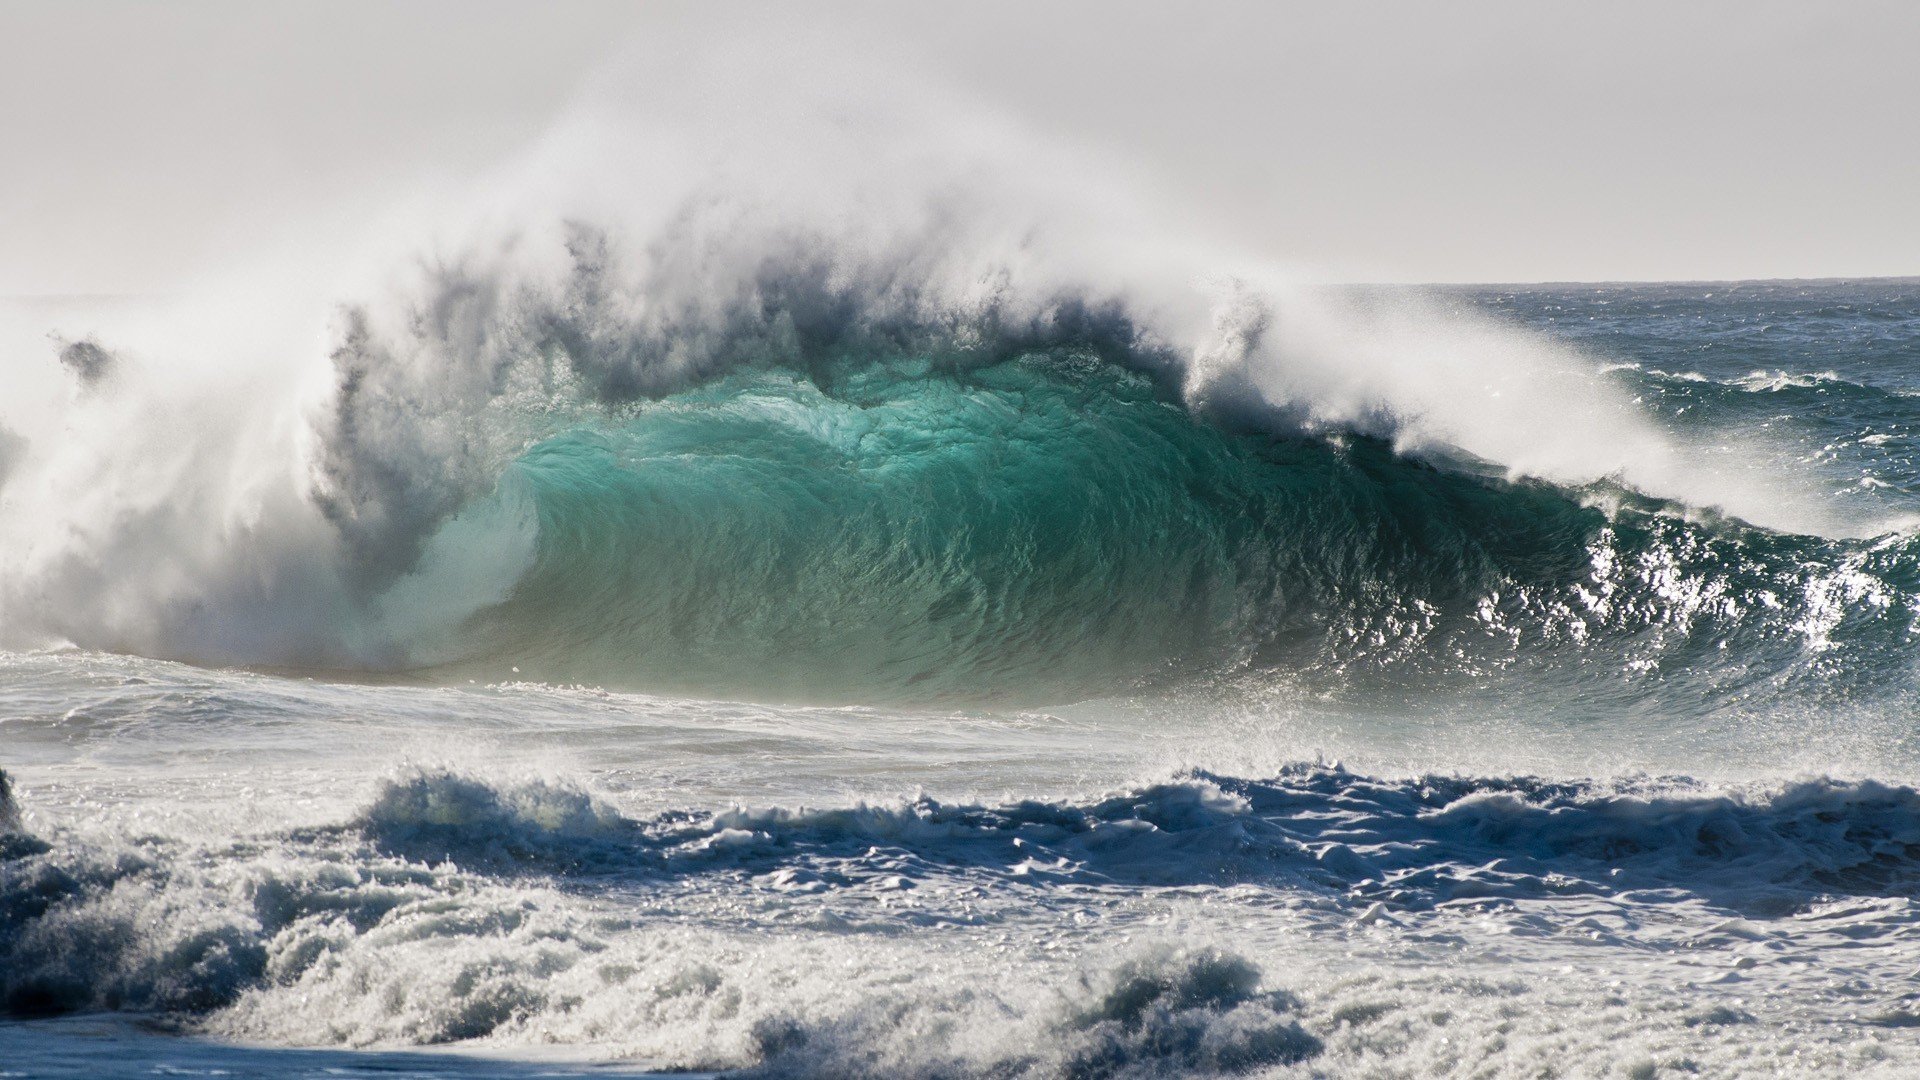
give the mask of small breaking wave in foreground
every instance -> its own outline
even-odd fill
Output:
[[[1672,1037],[1761,1022],[1766,1003],[1708,1004],[1761,963],[1783,973],[1808,965],[1819,948],[1844,940],[1861,975],[1913,962],[1908,905],[1920,871],[1920,795],[1911,788],[1826,780],[1718,789],[1678,779],[1582,784],[1452,777],[1386,780],[1305,764],[1265,782],[1197,774],[1087,802],[950,805],[925,798],[889,806],[621,815],[607,799],[551,779],[498,784],[451,770],[413,770],[388,779],[348,822],[209,842],[28,833],[11,802],[0,891],[0,1003],[16,1017],[95,1009],[139,1010],[190,1030],[311,1045],[592,1043],[664,1068],[744,1070],[754,1075],[1133,1076],[1351,1069],[1388,1045],[1429,1054],[1459,1041],[1513,1064],[1535,1053],[1499,1015],[1536,1016],[1533,995],[1573,990],[1470,974],[1510,942],[1537,941],[1553,961],[1608,945],[1659,955],[1687,983],[1689,1008],[1667,1021]],[[1920,1001],[1885,984],[1862,996],[1857,1030],[1898,1029]],[[1752,1060],[1765,1049],[1737,1032],[1695,1043],[1701,1062]],[[1440,1021],[1410,986],[1438,981],[1478,1003]],[[1437,953],[1465,966],[1418,975],[1381,966],[1399,952]],[[1613,1010],[1662,991],[1657,983],[1604,985]],[[1360,958],[1329,970],[1324,947]],[[1263,928],[1236,931],[1256,911]]]

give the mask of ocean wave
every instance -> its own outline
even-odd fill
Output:
[[[1303,994],[1301,970],[1276,984],[1267,963],[1193,933],[1127,944],[1175,900],[1296,912],[1337,950],[1378,934],[1383,949],[1447,941],[1474,927],[1554,941],[1646,932],[1669,948],[1790,947],[1795,935],[1835,933],[1858,947],[1903,940],[1904,898],[1920,881],[1920,794],[1906,787],[1827,779],[1741,788],[1657,778],[1603,783],[1439,776],[1393,780],[1303,764],[1265,781],[1193,774],[1100,799],[977,805],[934,802],[621,816],[605,798],[555,780],[500,781],[440,769],[408,770],[383,781],[361,810],[340,823],[254,837],[81,836],[57,829],[0,860],[0,1002],[13,1017],[124,1008],[194,1030],[315,1045],[589,1042],[667,1068],[744,1070],[766,1076],[1140,1076],[1221,1074],[1329,1060],[1344,1070],[1414,1030],[1389,978],[1351,975]],[[1033,919],[1109,929],[1010,981],[962,961]],[[1501,1054],[1501,987],[1484,986],[1491,1012],[1433,1025],[1434,1068],[1449,1069],[1445,1034]],[[1697,1045],[1699,1025],[1748,1022],[1704,1004],[1674,1029]]]
[[[951,805],[924,798],[904,805],[812,810],[731,810],[706,816],[675,814],[649,821],[624,820],[583,793],[539,784],[499,789],[453,773],[419,773],[389,782],[357,827],[383,851],[407,857],[510,872],[656,876],[745,873],[776,892],[811,892],[880,887],[905,876],[985,873],[1004,885],[1266,885],[1325,888],[1379,899],[1392,908],[1423,909],[1469,897],[1516,899],[1676,889],[1743,913],[1788,914],[1835,895],[1896,896],[1920,885],[1920,792],[1870,781],[1805,780],[1781,785],[1726,789],[1680,779],[1604,783],[1436,776],[1388,781],[1325,766],[1300,766],[1270,780],[1244,780],[1201,773],[1084,804],[1027,802],[1001,806]]]
[[[152,365],[153,351],[88,337],[64,434],[9,452],[0,579],[9,647],[61,644],[210,663],[506,677],[791,700],[1068,699],[1241,672],[1484,671],[1560,641],[1613,640],[1627,670],[1693,659],[1706,646],[1753,641],[1791,678],[1790,644],[1829,618],[1809,596],[1864,574],[1904,612],[1911,572],[1793,486],[1691,456],[1581,357],[1541,339],[1407,297],[1297,288],[1256,270],[1197,288],[1171,274],[1095,273],[1077,248],[1009,238],[995,213],[930,202],[867,229],[755,211],[753,202],[701,191],[639,230],[567,220],[421,268],[403,288],[343,307],[322,372],[298,365],[300,394],[205,393],[190,439],[152,428],[180,388]],[[1887,605],[1852,605],[1837,618],[1895,634]]]
[[[1234,1073],[1313,1057],[1322,1045],[1300,1025],[1298,1003],[1243,957],[1208,947],[1139,949],[1111,966],[1095,966],[1021,1019],[1021,1037],[928,1044],[914,1030],[919,1021],[964,1013],[1007,1013],[1009,1003],[982,992],[917,994],[911,1021],[875,1001],[816,1001],[755,987],[752,970],[720,974],[713,940],[679,942],[663,957],[608,945],[630,920],[556,913],[538,894],[437,865],[312,846],[326,831],[292,836],[290,845],[241,841],[201,851],[156,837],[102,845],[69,837],[0,854],[0,1009],[15,1019],[100,1010],[139,1011],[155,1025],[243,1034],[299,1022],[304,1043],[445,1043],[540,1029],[579,1009],[577,977],[628,1009],[626,1037],[662,1065],[772,1076],[868,1075],[1145,1076]],[[497,870],[527,869],[560,844],[600,844],[609,818],[592,799],[548,783],[491,786],[453,774],[425,773],[389,782],[347,831],[437,862],[440,845]]]
[[[1807,388],[1829,385],[1843,384],[1852,387],[1857,387],[1861,384],[1846,382],[1834,371],[1795,374],[1784,371],[1755,370],[1739,380],[1736,385],[1751,392],[1776,392],[1790,388]]]
[[[1157,353],[1141,357],[1124,320],[1077,309],[1047,325],[969,337],[978,353],[877,352],[871,339],[907,331],[840,328],[794,355],[699,378],[687,389],[566,416],[503,462],[493,491],[458,496],[460,509],[420,543],[416,566],[378,596],[390,631],[405,628],[401,665],[495,680],[508,670],[545,681],[788,700],[1069,700],[1204,679],[1402,680],[1582,662],[1573,652],[1600,645],[1627,671],[1671,670],[1738,644],[1747,672],[1801,684],[1836,672],[1809,654],[1853,647],[1870,656],[1903,642],[1912,624],[1920,565],[1904,538],[1874,542],[1782,535],[1642,495],[1607,479],[1576,490],[1514,477],[1459,454],[1409,458],[1385,438],[1264,419],[1225,421],[1186,402]],[[453,622],[432,622],[449,597],[476,597]]]
[[[1616,363],[1601,366],[1602,373],[1630,372],[1636,377],[1667,384],[1709,386],[1753,394],[1777,394],[1787,391],[1811,390],[1820,391],[1842,391],[1882,400],[1901,396],[1901,392],[1844,377],[1834,370],[1792,372],[1784,369],[1753,369],[1738,375],[1717,377],[1697,370],[1670,371],[1634,363]]]
[[[1410,462],[1382,441],[1353,435],[1280,437],[1203,423],[1136,370],[1082,350],[1052,350],[954,372],[867,363],[738,374],[537,443],[508,468],[508,483],[479,516],[519,514],[535,548],[513,589],[417,657],[468,661],[491,678],[506,664],[550,681],[837,700],[923,698],[1058,700],[1248,671],[1327,681],[1386,673],[1398,679],[1566,662],[1574,649],[1605,647],[1627,671],[1677,667],[1738,644],[1752,670],[1788,680],[1808,671],[1807,645],[1875,654],[1906,638],[1918,576],[1907,541],[1845,542],[1771,534],[1600,483],[1580,492],[1492,475],[1472,462]]]

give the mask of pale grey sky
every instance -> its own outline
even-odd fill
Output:
[[[1269,3],[1242,4],[986,3],[817,5],[812,18],[887,43],[1044,137],[1076,141],[1133,164],[1165,196],[1205,209],[1255,249],[1347,279],[1484,281],[1920,274],[1920,5],[1909,2]],[[507,157],[543,130],[583,76],[636,39],[689,47],[751,25],[766,8],[584,2],[77,3],[0,1],[0,294],[162,291],[182,271],[215,262],[293,220],[309,228],[366,219],[391,192],[422,176],[457,178]]]

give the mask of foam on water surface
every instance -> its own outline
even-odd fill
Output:
[[[1899,1070],[1912,1067],[1904,1031],[1920,1006],[1909,897],[1920,860],[1915,791],[1865,782],[1709,787],[1678,780],[1576,784],[1458,778],[1372,779],[1321,765],[1260,782],[1199,775],[1096,799],[953,806],[928,799],[892,805],[621,815],[618,797],[553,780],[490,782],[466,771],[410,770],[377,781],[367,802],[336,820],[190,839],[175,829],[144,834],[102,818],[28,821],[49,839],[14,844],[5,865],[5,1003],[16,1016],[112,1008],[148,1013],[201,1035],[271,1044],[369,1046],[458,1043],[483,1057],[554,1045],[674,1069],[742,1069],[770,1075],[1157,1075],[1571,1070]],[[29,1048],[43,1028],[15,1029]]]

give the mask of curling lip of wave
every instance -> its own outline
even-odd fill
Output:
[[[1529,337],[1402,301],[1307,299],[1254,283],[1165,294],[1009,261],[980,222],[938,213],[897,233],[837,239],[810,229],[741,221],[697,201],[637,251],[604,229],[569,223],[557,262],[533,273],[519,254],[430,272],[404,321],[356,308],[334,357],[342,388],[323,427],[317,493],[364,590],[386,591],[396,665],[489,674],[506,665],[551,681],[806,700],[957,699],[1056,700],[1243,669],[1350,667],[1359,642],[1376,642],[1362,668],[1449,646],[1488,604],[1519,595],[1540,601],[1490,631],[1537,619],[1543,635],[1631,636],[1660,621],[1686,637],[1705,621],[1717,644],[1754,635],[1776,642],[1823,632],[1802,610],[1772,616],[1717,537],[1676,536],[1606,551],[1618,531],[1504,480],[1543,476],[1571,503],[1595,487],[1656,492],[1700,514],[1824,519],[1785,493],[1698,468],[1575,358]],[[1336,447],[1372,438],[1410,461],[1328,464],[1311,449],[1273,449],[1301,439]],[[435,565],[463,565],[473,551],[500,552],[490,585],[444,588]],[[1751,532],[1748,549],[1807,548],[1822,572],[1837,573],[1854,551]],[[431,610],[428,595],[462,597],[439,631],[404,609]],[[1430,463],[1485,478],[1497,496],[1422,474]],[[517,535],[489,540],[476,517],[512,519]],[[1805,557],[1767,567],[1796,592]],[[1667,579],[1674,564],[1699,575],[1676,590]],[[1601,564],[1647,580],[1609,583]],[[1891,592],[1915,575],[1894,567]]]
[[[1008,252],[1006,231],[957,209],[923,209],[920,221],[845,236],[747,215],[724,200],[694,199],[637,249],[602,228],[570,221],[559,235],[428,270],[403,306],[350,306],[332,357],[339,389],[319,425],[313,497],[341,537],[358,586],[376,590],[417,565],[435,530],[494,485],[519,449],[564,427],[564,420],[688,391],[733,372],[920,360],[947,372],[995,366],[1023,353],[1081,351],[1148,373],[1199,417],[1289,434],[1360,432],[1412,451],[1460,452],[1506,470],[1576,486],[1609,477],[1663,497],[1818,532],[1844,528],[1787,491],[1694,465],[1572,354],[1519,332],[1400,298],[1304,291],[1268,281],[1168,288],[1051,265],[1030,235]]]

